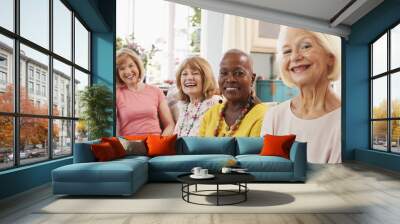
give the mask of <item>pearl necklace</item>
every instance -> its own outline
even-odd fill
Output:
[[[184,117],[179,127],[179,131],[178,135],[181,136],[182,136],[182,133],[184,126],[185,123],[190,121],[190,120],[192,121],[187,130],[185,135],[183,136],[188,136],[190,132],[194,126],[195,121],[199,118],[199,113],[201,106],[203,102],[202,100],[198,105],[195,113],[193,117],[191,117],[192,119],[189,118],[189,110],[188,112],[189,105],[190,103],[187,104],[185,110]],[[184,121],[187,120],[186,122]]]

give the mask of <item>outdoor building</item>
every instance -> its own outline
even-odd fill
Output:
[[[20,83],[21,93],[27,94],[28,99],[33,107],[45,113],[49,108],[49,77],[48,66],[33,58],[26,56],[21,50],[20,59]],[[72,86],[71,75],[65,74],[72,71],[67,70],[64,72],[55,68],[53,71],[53,114],[60,117],[66,117],[71,116],[72,110]],[[0,96],[11,90],[14,86],[13,61],[13,49],[5,43],[0,42]],[[56,128],[58,133],[53,140],[55,145],[54,156],[59,156],[70,153],[71,132],[72,126],[71,122],[62,119],[53,124],[53,129]],[[22,159],[26,159],[44,154],[48,154],[48,146],[43,147],[26,144]],[[3,160],[12,160],[13,153],[3,155]],[[79,85],[80,81],[76,80],[74,85]],[[79,105],[79,97],[74,103]],[[37,150],[33,153],[31,149],[37,147]],[[21,105],[21,110],[28,109]],[[79,106],[75,107],[79,114]],[[5,102],[0,102],[1,105]],[[12,87],[11,89],[6,87]],[[46,139],[46,144],[48,144]]]

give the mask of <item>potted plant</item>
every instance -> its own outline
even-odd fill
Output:
[[[81,118],[83,122],[87,127],[88,135],[89,140],[91,140],[103,137],[110,136],[110,132],[106,131],[112,127],[113,101],[112,93],[107,86],[100,84],[96,84],[86,87],[80,94],[80,101],[79,105],[82,109],[82,113]]]

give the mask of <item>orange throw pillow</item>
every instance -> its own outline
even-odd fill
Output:
[[[148,156],[155,157],[153,156],[170,155],[175,155],[176,153],[175,142],[176,144],[177,135],[168,136],[164,136],[153,135],[149,136],[148,136],[146,141],[148,149]]]
[[[117,158],[117,157],[113,148],[111,144],[107,142],[103,142],[98,144],[93,144],[91,145],[91,149],[97,161],[101,161],[99,162],[105,161],[109,161]]]
[[[296,135],[291,135],[277,136],[266,134],[264,137],[264,142],[263,147],[260,153],[260,155],[265,156],[278,156],[283,157],[287,159],[290,159],[290,149],[294,141],[295,141]]]
[[[126,156],[126,152],[123,146],[120,142],[118,138],[116,137],[103,137],[101,140],[101,142],[106,142],[110,143],[110,144],[114,150],[115,154],[116,154],[117,158],[125,157]]]

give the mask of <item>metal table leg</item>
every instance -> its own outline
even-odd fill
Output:
[[[219,184],[217,184],[217,206],[219,206]]]

